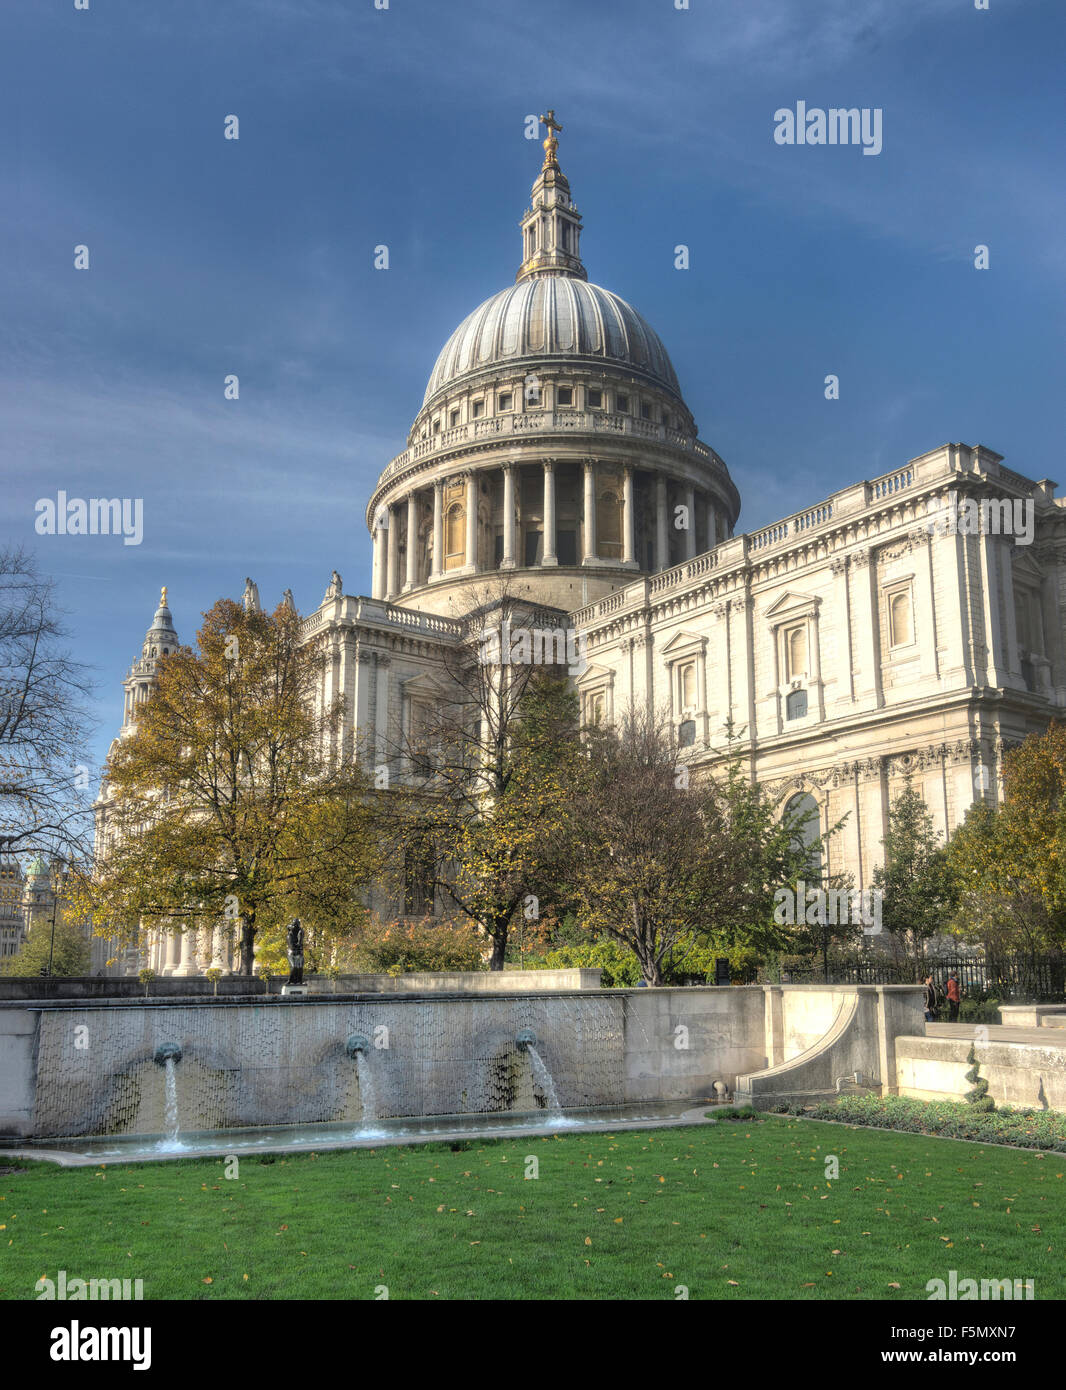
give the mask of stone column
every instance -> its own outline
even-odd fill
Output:
[[[669,542],[666,477],[660,473],[656,478],[656,568],[661,571],[669,567]]]
[[[585,459],[584,465],[583,522],[583,564],[596,563],[597,556],[595,494],[596,473],[594,459]]]
[[[166,935],[166,964],[164,968],[164,975],[174,975],[180,966],[182,938],[179,933],[169,931]]]
[[[706,522],[707,540],[707,546],[709,550],[715,548],[719,541],[717,525],[717,515],[713,496],[707,498]]]
[[[479,475],[472,469],[467,475],[466,500],[466,531],[465,564],[468,571],[475,574],[478,570],[477,537],[478,505],[477,480]]]
[[[174,974],[185,977],[197,975],[196,956],[196,931],[187,927],[182,932],[180,938],[180,962]]]
[[[543,464],[543,540],[541,565],[546,566],[556,566],[558,562],[556,550],[556,505],[554,459],[546,459]]]
[[[412,489],[407,498],[407,542],[405,591],[415,587],[417,582],[418,510],[417,494]]]
[[[510,569],[515,567],[515,469],[513,464],[507,462],[503,467],[503,553],[500,568]]]
[[[385,597],[390,600],[397,594],[399,587],[399,549],[398,516],[397,510],[391,503],[388,509],[389,522],[388,531],[387,571],[385,593]]]
[[[385,597],[388,531],[384,526],[375,524],[373,532],[373,563],[372,594],[373,598],[380,600]]]
[[[444,480],[439,479],[434,482],[433,491],[433,554],[430,581],[439,580],[444,572],[444,543],[443,502]]]
[[[627,465],[623,471],[623,548],[622,561],[624,565],[635,565],[635,522],[633,469]]]
[[[683,558],[688,561],[694,557],[696,544],[695,529],[696,520],[695,511],[695,489],[690,485],[686,485],[683,492],[683,501],[686,508],[687,529],[683,532]]]
[[[376,659],[376,680],[374,728],[376,744],[376,757],[378,765],[388,765],[389,705],[388,679],[391,660],[387,654],[378,653]]]

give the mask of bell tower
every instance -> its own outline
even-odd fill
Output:
[[[162,587],[160,602],[144,639],[141,658],[132,665],[124,681],[125,699],[121,737],[131,731],[136,722],[137,710],[148,698],[155,683],[160,659],[174,652],[178,646],[178,638],[167,602],[167,587]]]

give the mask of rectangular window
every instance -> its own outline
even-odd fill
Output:
[[[616,398],[616,408],[619,413],[629,413],[629,396],[624,394],[619,394]]]
[[[786,699],[786,719],[791,720],[806,716],[808,709],[808,698],[806,690],[797,690],[789,693]]]
[[[433,433],[436,434],[441,431],[441,422],[439,417],[435,417],[433,421]]]
[[[559,387],[557,391],[557,404],[561,406],[571,406],[573,399],[573,392],[571,387]]]
[[[651,416],[651,408],[648,402],[642,400],[640,410],[641,418],[645,420],[650,420]]]
[[[509,412],[512,408],[512,393],[500,393],[498,404],[498,408],[500,412]]]
[[[587,403],[589,409],[598,409],[602,408],[602,391],[598,388],[588,388],[587,393]]]
[[[460,411],[457,409],[451,411],[449,419],[450,419],[450,426],[454,427],[458,425],[460,421]]]
[[[575,566],[577,562],[577,536],[575,530],[558,530],[556,539],[558,563],[562,566]]]
[[[474,418],[478,418],[483,414],[484,402],[480,400],[473,402],[472,412]]]

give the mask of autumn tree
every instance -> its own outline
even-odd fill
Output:
[[[432,698],[415,707],[394,759],[404,779],[393,802],[400,850],[424,872],[427,895],[465,917],[491,945],[490,970],[503,969],[509,936],[520,912],[532,920],[557,890],[573,825],[572,804],[575,785],[585,765],[577,730],[577,703],[566,678],[567,629],[561,627],[551,639],[545,617],[508,593],[505,583],[483,592],[482,601],[465,620],[463,639],[445,651]]]
[[[672,728],[661,714],[635,706],[616,725],[586,731],[591,776],[586,788],[578,792],[574,813],[582,835],[581,849],[572,866],[569,887],[583,931],[594,936],[613,938],[634,953],[648,985],[661,984],[665,959],[700,942],[727,954],[735,950],[764,951],[786,945],[789,932],[774,922],[774,889],[802,877],[811,849],[797,817],[778,817],[765,790],[748,776],[740,759],[729,752],[719,777],[690,769]]]
[[[256,941],[264,932],[277,934],[288,916],[306,914],[310,948],[326,934],[347,934],[363,915],[361,900],[376,864],[376,801],[344,727],[341,706],[319,707],[321,656],[315,643],[304,640],[299,615],[284,603],[270,615],[221,599],[204,617],[195,650],[183,647],[160,659],[157,686],[139,713],[134,732],[116,744],[105,771],[113,810],[110,843],[103,847],[84,897],[97,924],[131,924],[171,930],[228,921],[239,933],[241,973],[251,974]]]

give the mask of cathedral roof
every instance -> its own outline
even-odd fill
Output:
[[[593,366],[620,366],[650,379],[676,395],[680,395],[679,381],[660,337],[634,308],[614,293],[574,276],[545,272],[535,273],[489,298],[462,321],[442,349],[427,385],[424,404],[466,376],[497,365],[514,370],[548,358],[583,359]]]

